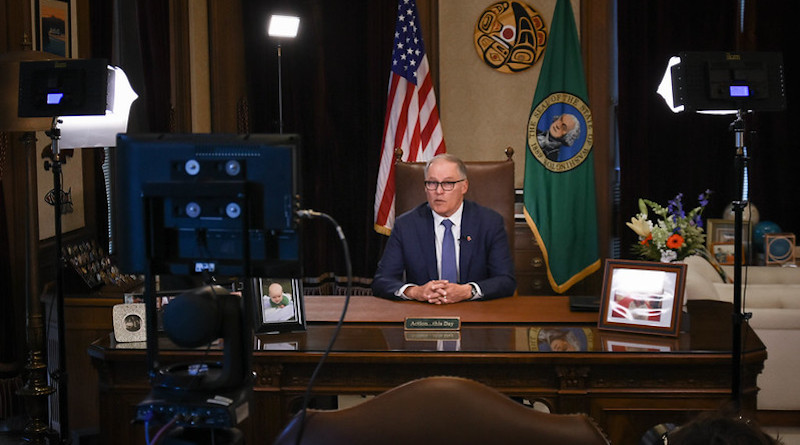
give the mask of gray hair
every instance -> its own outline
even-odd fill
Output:
[[[564,144],[568,146],[572,146],[575,141],[581,136],[581,124],[579,119],[575,116],[571,114],[566,113],[563,115],[569,116],[573,119],[575,124],[574,128],[567,133],[565,135],[563,138]],[[562,116],[555,117],[556,120]]]
[[[465,180],[467,177],[467,170],[465,165],[463,161],[458,157],[452,154],[447,153],[443,153],[434,157],[427,162],[424,168],[424,175],[426,179],[428,175],[428,170],[431,164],[437,160],[441,160],[449,162],[456,164],[458,171]]]

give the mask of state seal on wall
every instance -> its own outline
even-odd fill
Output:
[[[532,154],[544,167],[553,172],[565,172],[576,168],[586,160],[593,146],[593,128],[591,111],[586,103],[577,96],[567,93],[555,93],[548,96],[535,107],[529,119],[527,134],[528,146]]]
[[[544,52],[547,40],[547,30],[543,19],[539,12],[523,2],[515,1],[501,1],[490,6],[483,11],[476,24],[474,34],[474,44],[479,56],[490,67],[503,73],[513,73],[528,69],[538,61]]]

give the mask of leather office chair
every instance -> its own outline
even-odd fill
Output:
[[[606,445],[610,443],[592,419],[582,414],[564,415],[539,412],[518,403],[495,390],[475,381],[456,377],[429,377],[404,384],[353,407],[334,411],[307,411],[301,443],[307,445],[317,444],[336,445],[378,444],[427,445],[455,444],[466,445],[478,444],[577,445]],[[294,445],[300,424],[298,413],[275,441],[275,445]]]
[[[506,160],[500,161],[465,161],[469,183],[469,188],[465,198],[495,210],[503,216],[510,246],[512,253],[514,248],[514,211],[515,196],[513,148],[509,147],[505,149]],[[425,162],[402,162],[402,149],[397,149],[395,153],[395,215],[400,215],[426,201],[426,196],[423,184]]]

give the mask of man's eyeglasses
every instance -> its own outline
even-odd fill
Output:
[[[433,181],[424,181],[425,188],[429,191],[436,191],[440,185],[444,191],[452,191],[457,183],[465,181],[465,179],[461,179],[456,181],[445,181],[441,182]]]

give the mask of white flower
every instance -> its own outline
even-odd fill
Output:
[[[634,231],[638,236],[642,238],[646,238],[651,233],[652,229],[652,222],[646,219],[646,216],[642,214],[638,214],[636,218],[631,218],[631,221],[625,224]]]
[[[669,263],[677,259],[678,255],[676,251],[672,250],[661,250],[661,257],[660,261],[664,263]]]

